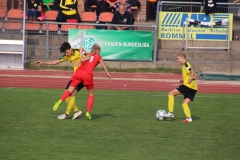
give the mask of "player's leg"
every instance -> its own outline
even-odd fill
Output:
[[[188,98],[185,98],[182,104],[183,109],[185,116],[186,114],[186,119],[182,121],[185,122],[192,122],[191,113],[189,107],[189,103],[192,101]]]
[[[71,80],[70,80],[65,88],[66,90],[65,91],[68,89],[71,83]],[[67,104],[68,105],[70,98],[70,96],[66,98],[65,101]],[[69,111],[69,113],[70,113],[70,112]],[[69,115],[69,114],[68,113],[68,115]]]
[[[75,88],[80,82],[79,80],[73,80],[70,85],[68,89],[63,93],[59,101],[55,103],[54,107],[53,105],[53,110],[56,111],[59,106],[62,102],[63,101],[69,97],[72,92],[73,92]]]
[[[185,113],[186,117],[185,121],[184,119],[183,122],[188,123],[188,122],[192,122],[191,112],[189,108],[189,104],[191,101],[192,103],[197,92],[197,90],[194,90],[190,88],[187,88],[186,91],[186,93],[184,93],[184,100],[182,105],[184,113]]]
[[[76,95],[78,91],[75,89],[69,97],[68,96],[66,100],[65,100],[67,104],[67,108],[65,113],[58,116],[57,118],[60,119],[65,119],[70,115],[71,109],[75,107],[76,108],[77,108],[77,109],[74,110],[77,110],[75,113],[76,113],[80,114],[80,116],[82,112],[79,112],[79,113],[78,112],[78,109],[77,107],[75,103],[75,95]]]
[[[75,119],[79,117],[82,113],[82,111],[80,111],[76,105],[75,101],[75,97],[78,92],[84,87],[83,82],[82,82],[80,83],[79,83],[77,87],[76,87],[74,91],[71,95],[72,104],[73,104],[71,108],[74,110],[74,115],[72,119]]]
[[[87,111],[86,116],[90,121],[91,119],[91,111],[93,106],[94,100],[94,90],[93,83],[92,85],[88,85],[86,86],[88,91],[87,107]]]
[[[180,90],[174,89],[168,93],[168,113],[163,117],[168,118],[174,118],[174,113],[173,115],[174,107],[174,96],[181,94],[179,91]]]

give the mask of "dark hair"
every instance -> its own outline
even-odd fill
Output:
[[[60,52],[65,52],[67,50],[71,48],[71,47],[70,43],[66,42],[64,42],[59,49],[60,49]]]

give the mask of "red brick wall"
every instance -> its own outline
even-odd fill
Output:
[[[1,0],[0,3],[0,8],[4,8],[2,9],[7,10],[7,0]]]
[[[141,11],[139,13],[139,21],[146,21],[146,7],[147,1],[145,0],[140,0],[141,6]]]

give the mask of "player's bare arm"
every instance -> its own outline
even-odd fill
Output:
[[[106,73],[107,73],[107,78],[108,76],[111,80],[111,75],[110,75],[106,66],[103,60],[101,58],[100,62]]]
[[[80,52],[80,58],[83,59],[83,55],[87,54],[86,53],[86,50],[83,48],[81,47],[79,48]]]
[[[82,63],[83,63],[91,59],[91,58],[88,54],[86,57],[81,59]]]
[[[195,73],[193,69],[191,71],[191,76],[188,80],[188,83],[191,84],[193,79],[195,75]]]
[[[37,61],[36,64],[50,65],[55,65],[61,63],[61,61],[60,60],[56,60],[54,61],[49,61],[45,62],[41,61]]]

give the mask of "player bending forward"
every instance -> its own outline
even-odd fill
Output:
[[[174,96],[180,95],[180,94],[184,95],[184,100],[182,104],[183,110],[187,118],[184,120],[182,121],[186,123],[191,122],[192,122],[191,113],[189,108],[188,105],[194,98],[198,88],[195,77],[195,73],[191,66],[189,62],[186,61],[186,55],[184,52],[180,52],[176,54],[177,61],[181,64],[182,64],[182,73],[183,79],[179,82],[183,84],[168,93],[168,108],[169,112],[163,117],[168,118],[174,118],[173,110],[174,108]]]
[[[36,64],[52,65],[56,65],[63,62],[68,61],[72,64],[74,72],[74,73],[81,64],[81,59],[80,55],[82,54],[83,50],[82,48],[78,49],[73,49],[70,44],[71,43],[65,42],[61,44],[60,51],[63,54],[60,59],[52,61],[45,62],[39,61],[36,62]],[[79,117],[82,113],[83,112],[79,110],[75,103],[75,98],[77,93],[84,87],[83,83],[79,83],[79,84],[71,94],[67,99],[66,97],[67,108],[65,113],[58,116],[57,118],[60,119],[65,119],[69,116],[72,109],[74,110],[74,115],[72,119],[75,119]],[[72,81],[69,81],[66,87],[67,90],[71,82]]]
[[[93,75],[93,71],[94,69],[99,63],[100,62],[104,69],[107,74],[107,77],[111,78],[106,66],[100,55],[101,48],[100,47],[97,43],[92,46],[91,53],[89,54],[84,58],[82,58],[82,65],[77,69],[75,73],[72,77],[71,79],[71,83],[69,87],[62,95],[59,101],[53,106],[53,110],[56,111],[59,106],[74,90],[77,85],[82,82],[86,87],[88,91],[87,107],[87,111],[86,116],[90,121],[91,119],[91,110],[93,106],[94,98],[94,92]]]

